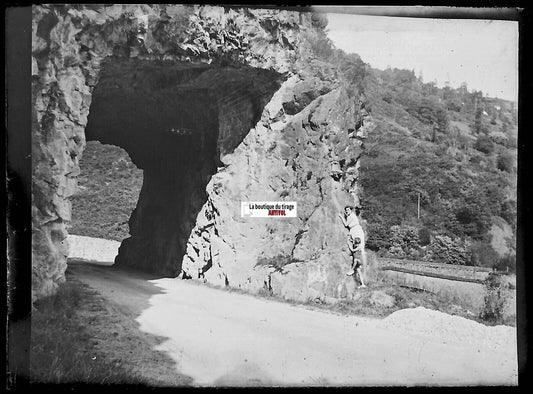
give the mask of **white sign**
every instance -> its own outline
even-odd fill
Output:
[[[297,217],[297,202],[292,202],[283,201],[281,202],[241,202],[241,217],[266,218],[293,218]]]

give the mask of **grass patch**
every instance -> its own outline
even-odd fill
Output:
[[[383,318],[396,311],[401,309],[421,307],[463,317],[483,323],[486,323],[472,312],[454,302],[448,297],[421,290],[398,285],[386,284],[375,284],[364,290],[360,290],[359,295],[353,300],[343,300],[334,305],[333,308],[344,314],[351,314],[372,317]],[[392,304],[378,305],[372,301],[372,293],[380,291],[395,300]]]
[[[95,347],[96,343],[86,328],[87,323],[80,315],[80,310],[90,307],[92,314],[104,310],[103,300],[98,297],[96,292],[80,282],[71,279],[59,286],[57,294],[35,302],[32,314],[31,349],[30,356],[30,383],[80,383],[103,384],[125,384],[146,385],[147,381],[140,376],[135,375],[108,359],[108,355],[99,353]]]

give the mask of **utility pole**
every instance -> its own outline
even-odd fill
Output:
[[[418,206],[417,213],[417,218],[419,221],[420,217],[420,191],[418,194],[418,201],[417,208]]]

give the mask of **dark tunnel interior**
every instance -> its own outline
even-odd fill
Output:
[[[196,216],[207,198],[205,188],[211,177],[222,164],[220,156],[232,153],[259,120],[264,107],[283,81],[283,76],[277,72],[247,67],[224,67],[201,64],[110,58],[103,63],[99,81],[94,90],[86,130],[86,140],[97,140],[105,144],[113,144],[125,149],[137,167],[143,170],[144,178],[137,206],[129,219],[130,237],[123,240],[115,264],[139,269],[164,276],[175,276],[179,274],[188,237],[195,224]]]

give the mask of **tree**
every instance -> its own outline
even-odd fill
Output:
[[[474,130],[477,134],[481,133],[482,129],[482,110],[480,106],[478,106],[476,110],[475,115]]]
[[[483,211],[474,206],[475,207],[466,205],[460,208],[456,213],[456,218],[460,226],[460,230],[466,235],[475,238],[479,238],[480,234],[484,233],[485,228],[483,220],[486,215]]]
[[[502,133],[507,134],[508,134],[509,130],[509,123],[505,122],[503,122],[501,128]]]
[[[449,83],[446,83],[446,85],[442,90],[442,97],[444,100],[448,100],[452,98],[453,96],[453,91],[449,85]]]
[[[447,132],[448,126],[448,117],[446,109],[435,100],[425,98],[419,103],[413,101],[406,110],[423,123],[433,127],[433,139],[435,139],[437,132],[443,133]]]
[[[516,202],[512,200],[506,200],[506,201],[501,202],[499,215],[508,223],[512,226],[514,227],[516,225],[517,211],[516,206]]]
[[[348,85],[356,86],[359,91],[363,91],[363,82],[365,78],[366,72],[365,64],[358,55],[354,54],[346,54],[339,51],[336,54],[339,73],[341,74]]]
[[[335,53],[332,42],[323,31],[316,33],[311,33],[309,32],[304,36],[309,44],[314,55],[318,58],[325,61],[331,61]]]
[[[508,152],[503,152],[498,156],[497,163],[497,168],[502,171],[511,172],[514,166],[514,159],[512,155]]]
[[[466,82],[462,82],[458,90],[460,94],[464,96],[468,94],[468,87]]]
[[[438,93],[438,89],[435,82],[429,82],[422,85],[422,94],[425,96],[434,96]]]
[[[461,102],[459,99],[455,98],[451,98],[447,100],[445,104],[447,109],[456,112],[460,112],[462,108]]]
[[[411,71],[402,69],[396,69],[395,67],[394,72],[394,78],[393,83],[398,86],[408,87],[412,87],[413,83],[416,81],[416,77],[414,72],[412,69]]]

